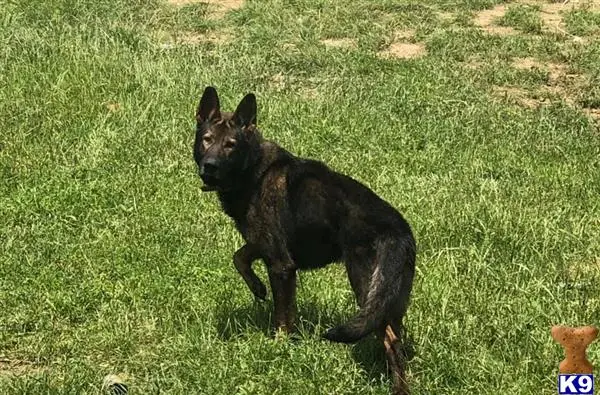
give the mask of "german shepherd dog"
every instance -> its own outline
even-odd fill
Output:
[[[402,320],[408,306],[415,270],[416,246],[410,227],[400,213],[364,185],[347,176],[337,173],[318,161],[298,158],[276,144],[264,139],[257,128],[257,106],[255,94],[249,93],[242,99],[234,113],[221,112],[216,88],[205,87],[196,115],[197,126],[194,147],[194,158],[203,184],[202,191],[216,191],[223,209],[234,221],[246,244],[233,254],[234,265],[254,295],[261,300],[266,299],[267,289],[252,269],[253,261],[262,259],[266,265],[274,303],[274,320],[277,328],[288,332],[294,330],[295,308],[296,270],[319,268],[336,261],[343,261],[360,309],[359,313],[346,323],[327,330],[322,336],[334,342],[353,343],[374,331],[383,342],[396,394],[407,394],[400,340],[403,335]]]

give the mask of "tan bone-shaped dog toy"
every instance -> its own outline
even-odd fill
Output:
[[[586,357],[586,350],[590,343],[592,343],[597,336],[599,331],[597,327],[589,326],[575,328],[563,326],[553,326],[551,330],[551,334],[555,341],[563,346],[565,353],[565,358],[559,365],[559,374],[593,374],[593,366]]]

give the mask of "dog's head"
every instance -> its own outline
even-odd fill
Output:
[[[257,107],[255,95],[250,93],[243,98],[234,113],[221,112],[219,100],[216,89],[210,86],[205,88],[197,110],[196,118],[197,122],[194,150],[194,158],[198,168],[199,174],[204,184],[202,191],[228,191],[234,189],[246,174],[249,167],[253,164],[258,151],[259,137],[256,127],[256,119]]]

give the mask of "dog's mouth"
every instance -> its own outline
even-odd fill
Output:
[[[210,186],[205,184],[206,185],[201,186],[201,191],[206,192],[215,191],[218,189],[214,186]]]
[[[205,174],[200,176],[204,184],[201,188],[202,191],[216,191],[218,186],[218,178],[214,176]]]

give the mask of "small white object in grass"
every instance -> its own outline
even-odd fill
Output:
[[[110,374],[104,377],[103,384],[103,389],[108,391],[114,395],[124,395],[128,393],[128,389],[125,383],[122,378],[117,375]]]

